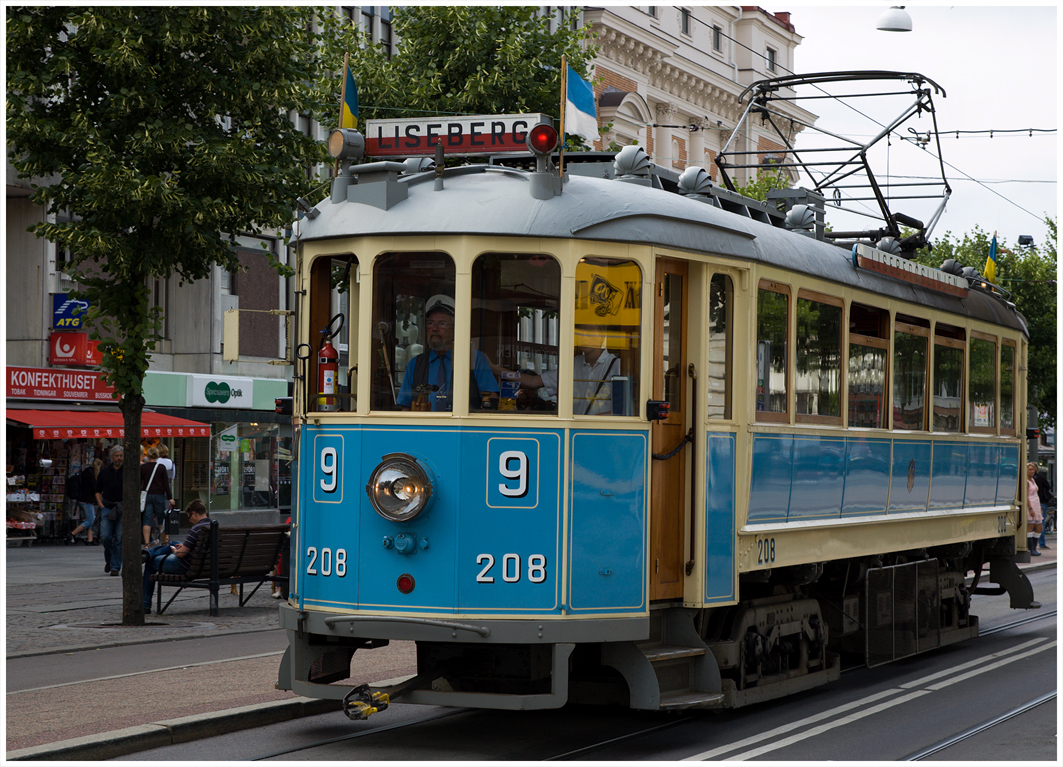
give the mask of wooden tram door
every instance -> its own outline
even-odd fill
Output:
[[[670,401],[670,415],[667,420],[655,422],[652,427],[652,452],[659,455],[668,453],[681,443],[688,430],[689,408],[686,337],[688,268],[686,262],[662,259],[658,261],[655,280],[654,359],[652,399]],[[669,460],[651,460],[650,599],[670,599],[683,597],[683,535],[686,450],[686,446]]]

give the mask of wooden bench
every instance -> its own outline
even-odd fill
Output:
[[[223,586],[240,585],[240,606],[245,605],[266,580],[287,586],[288,574],[273,574],[280,554],[289,544],[290,524],[283,524],[254,527],[221,527],[217,520],[211,520],[208,535],[202,535],[189,555],[190,569],[183,574],[154,573],[149,578],[158,585],[157,615],[161,615],[184,588],[200,588],[209,590],[211,616],[218,616],[218,590]],[[162,606],[162,587],[164,583],[177,589],[166,603]],[[255,589],[245,598],[243,592],[244,583],[256,583]]]

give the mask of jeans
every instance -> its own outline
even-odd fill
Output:
[[[92,529],[95,519],[96,506],[92,503],[80,502],[79,504],[85,519],[79,524],[86,530]]]
[[[122,565],[122,503],[117,503],[113,508],[109,509],[105,507],[101,516],[100,536],[104,552],[105,563],[109,564],[111,570],[120,570]],[[108,519],[108,516],[113,516],[113,519]]]
[[[146,501],[145,506],[142,512],[141,522],[142,526],[149,527],[155,522],[164,518],[165,510],[170,506],[165,494],[159,493],[151,493],[146,496]]]
[[[185,570],[180,558],[171,553],[171,545],[167,544],[153,547],[147,550],[148,561],[144,564],[143,579],[143,601],[145,614],[150,612],[155,583],[149,579],[153,573],[176,574],[182,574]]]

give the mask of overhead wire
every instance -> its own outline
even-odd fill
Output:
[[[1007,197],[994,190],[937,155],[920,143],[894,131],[890,132],[903,140],[914,144],[932,157],[961,175],[967,180],[980,184],[989,192],[999,197],[1006,202],[1039,220],[1043,219]],[[810,84],[817,90],[880,127],[885,127],[882,123],[858,109],[838,96],[830,93],[817,84]],[[767,62],[767,56],[760,52],[729,36],[720,29],[720,35],[728,40]],[[690,14],[688,18],[710,29],[717,29]],[[797,74],[781,64],[776,60],[773,65],[791,75]],[[1052,131],[1056,129],[1008,129],[1008,132],[1015,131]],[[936,131],[937,135],[957,134],[961,131]],[[677,10],[682,11],[678,6],[672,6]]]

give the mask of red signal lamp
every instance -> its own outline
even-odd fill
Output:
[[[415,581],[412,575],[405,573],[398,577],[396,584],[399,591],[403,594],[409,594],[415,589]]]
[[[545,124],[538,124],[529,131],[526,141],[526,145],[533,154],[540,155],[544,155],[552,152],[557,145],[558,135],[556,131],[552,126]]]

